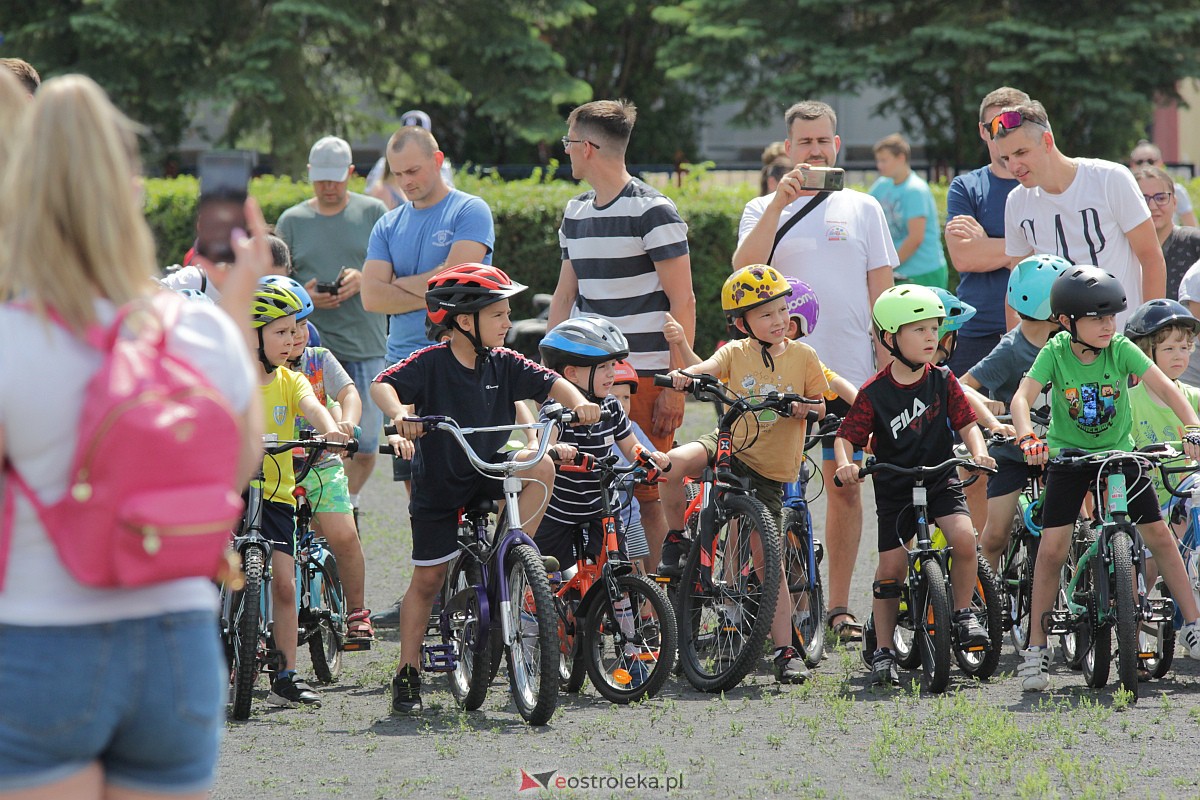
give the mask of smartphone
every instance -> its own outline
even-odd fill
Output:
[[[196,223],[197,253],[216,263],[232,263],[234,256],[232,241],[233,231],[238,228],[245,230],[244,205],[253,168],[255,154],[248,151],[225,151],[202,154],[199,161],[200,193]]]
[[[339,289],[341,284],[340,281],[328,282],[317,282],[315,287],[318,292],[329,294],[335,294]]]
[[[839,191],[843,189],[845,184],[845,172],[842,168],[830,167],[808,167],[801,168],[802,190],[811,191]]]

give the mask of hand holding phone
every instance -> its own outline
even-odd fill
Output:
[[[199,163],[200,193],[196,223],[197,253],[215,263],[233,263],[235,257],[232,238],[235,230],[245,231],[247,227],[244,210],[253,163],[254,154],[246,151],[208,152],[201,155]]]
[[[845,173],[843,169],[834,167],[814,167],[808,166],[800,168],[801,180],[801,190],[806,191],[839,191],[843,189],[845,184]]]

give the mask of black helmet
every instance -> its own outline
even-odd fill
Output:
[[[1145,302],[1132,313],[1125,325],[1124,334],[1131,339],[1139,339],[1151,336],[1161,330],[1173,325],[1188,328],[1194,332],[1200,333],[1200,320],[1195,317],[1179,301],[1159,298]]]
[[[1111,274],[1097,267],[1088,265],[1078,265],[1056,277],[1051,289],[1050,296],[1051,311],[1055,318],[1064,314],[1072,320],[1090,316],[1094,317],[1114,315],[1127,309],[1126,291],[1118,279]]]

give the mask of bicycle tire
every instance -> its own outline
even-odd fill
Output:
[[[1137,604],[1134,592],[1134,571],[1132,561],[1133,540],[1127,531],[1119,529],[1111,536],[1110,545],[1113,562],[1112,580],[1115,585],[1113,589],[1115,600],[1118,675],[1120,683],[1132,696],[1132,701],[1136,703],[1138,696],[1138,668],[1140,664],[1140,649],[1138,645],[1138,621]]]
[[[480,611],[477,595],[473,587],[482,583],[480,564],[471,556],[462,554],[449,572],[443,588],[443,607],[447,612],[449,631],[446,643],[455,644],[456,669],[446,673],[450,691],[456,703],[466,710],[473,711],[482,706],[491,682],[490,665],[491,648],[479,653],[474,650],[480,631]],[[489,631],[489,641],[500,638],[499,628]]]
[[[331,684],[339,678],[342,666],[342,650],[346,633],[346,620],[344,595],[332,553],[328,553],[325,563],[310,562],[308,566],[311,596],[319,603],[310,609],[317,620],[315,629],[308,639],[309,651],[315,678],[323,684]]]
[[[1004,580],[1007,590],[1009,615],[1011,624],[1010,639],[1014,647],[1018,652],[1028,649],[1032,627],[1032,594],[1036,559],[1040,538],[1029,533],[1022,526],[1019,541],[1016,545],[1019,555],[1012,574]]]
[[[1110,677],[1112,633],[1111,626],[1107,624],[1098,624],[1100,613],[1095,588],[1099,580],[1108,580],[1103,564],[1098,564],[1099,559],[1093,558],[1085,576],[1078,585],[1086,592],[1085,601],[1086,611],[1083,621],[1077,628],[1077,644],[1086,685],[1092,688],[1102,688],[1107,685]]]
[[[1003,593],[989,563],[981,554],[977,553],[977,577],[970,608],[988,633],[989,648],[981,652],[966,652],[958,647],[954,647],[955,658],[961,669],[972,677],[981,680],[990,678],[998,667],[1003,641]]]
[[[723,499],[729,519],[714,534],[716,556],[712,569],[712,589],[703,589],[700,576],[700,536],[696,540],[689,553],[679,585],[676,617],[680,635],[680,658],[686,678],[698,691],[713,692],[726,691],[739,684],[762,658],[764,644],[773,619],[782,572],[780,561],[780,537],[764,506],[756,498],[734,494]],[[752,532],[743,548],[740,536],[732,537],[738,545],[737,552],[729,553],[730,533],[744,528]],[[761,549],[762,569],[758,571],[752,561],[752,537],[756,530]],[[733,568],[727,573],[738,577],[732,581],[723,579],[731,556]],[[748,579],[753,571],[756,581]]]
[[[1173,663],[1176,640],[1176,632],[1173,619],[1169,619],[1164,622],[1156,623],[1143,622],[1140,626],[1139,647],[1141,647],[1142,641],[1153,642],[1155,655],[1146,660],[1145,666],[1151,677],[1155,679],[1159,679],[1165,676]],[[1162,579],[1156,584],[1162,598],[1171,598],[1170,593]]]
[[[915,611],[916,603],[906,583],[902,590],[904,594],[901,599],[897,614],[897,620],[892,640],[897,666],[907,670],[919,669],[921,665],[921,657],[919,647],[917,646],[919,614]]]
[[[555,601],[559,631],[559,677],[561,690],[566,693],[579,693],[587,679],[587,672],[580,645],[579,629],[581,623],[574,614],[580,603],[578,591],[571,588],[565,596],[556,594]]]
[[[821,661],[824,649],[825,627],[824,622],[826,614],[823,592],[819,568],[809,579],[809,553],[812,546],[812,530],[806,515],[798,509],[790,508],[785,510],[784,519],[783,553],[785,574],[791,603],[792,644],[802,654],[807,665],[814,669]]]
[[[629,652],[630,645],[606,593],[592,601],[579,636],[581,654],[591,683],[603,697],[613,703],[622,705],[656,695],[672,672],[677,646],[677,627],[674,611],[661,589],[646,577],[631,574],[616,578],[622,596],[629,599],[632,613],[635,654]],[[604,584],[599,584],[593,591],[605,592]]]
[[[1069,614],[1069,608],[1067,602],[1067,588],[1076,573],[1079,561],[1095,538],[1095,534],[1089,522],[1083,519],[1077,519],[1072,532],[1072,543],[1068,550],[1067,558],[1060,574],[1059,590],[1054,611]],[[1084,649],[1078,640],[1078,628],[1074,627],[1073,632],[1060,635],[1059,645],[1066,663],[1072,670],[1081,670]]]
[[[506,563],[511,615],[510,622],[519,637],[508,650],[508,666],[511,694],[521,716],[531,725],[547,724],[556,709],[559,692],[558,674],[559,664],[558,631],[554,599],[540,554],[529,545],[515,545],[509,551]],[[522,624],[522,617],[530,617],[530,622],[536,622],[536,632],[528,638]]]
[[[236,720],[249,719],[253,689],[259,673],[258,653],[262,623],[261,616],[261,598],[265,563],[263,550],[257,546],[247,546],[242,555],[245,584],[234,601],[234,655],[231,717]]]
[[[928,558],[922,562],[921,601],[913,605],[921,613],[916,617],[921,622],[914,627],[917,632],[914,644],[920,653],[922,669],[929,691],[936,693],[944,692],[949,682],[951,642],[951,611],[946,582],[939,562],[933,558]]]

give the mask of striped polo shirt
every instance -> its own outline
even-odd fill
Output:
[[[560,471],[556,475],[550,500],[545,515],[549,519],[566,524],[582,524],[597,520],[601,510],[600,482],[596,473]],[[564,426],[560,433],[559,442],[573,445],[579,450],[600,459],[609,455],[614,444],[632,434],[631,424],[615,396],[609,395],[601,403],[601,409],[608,412],[609,419],[600,421],[592,425]]]
[[[559,234],[563,260],[570,260],[578,281],[578,295],[572,315],[597,314],[610,320],[626,335],[630,346],[629,362],[642,376],[669,370],[669,347],[662,332],[669,303],[655,269],[655,263],[688,254],[687,227],[670,199],[634,177],[611,203],[597,207],[593,190],[576,197],[567,204]]]

